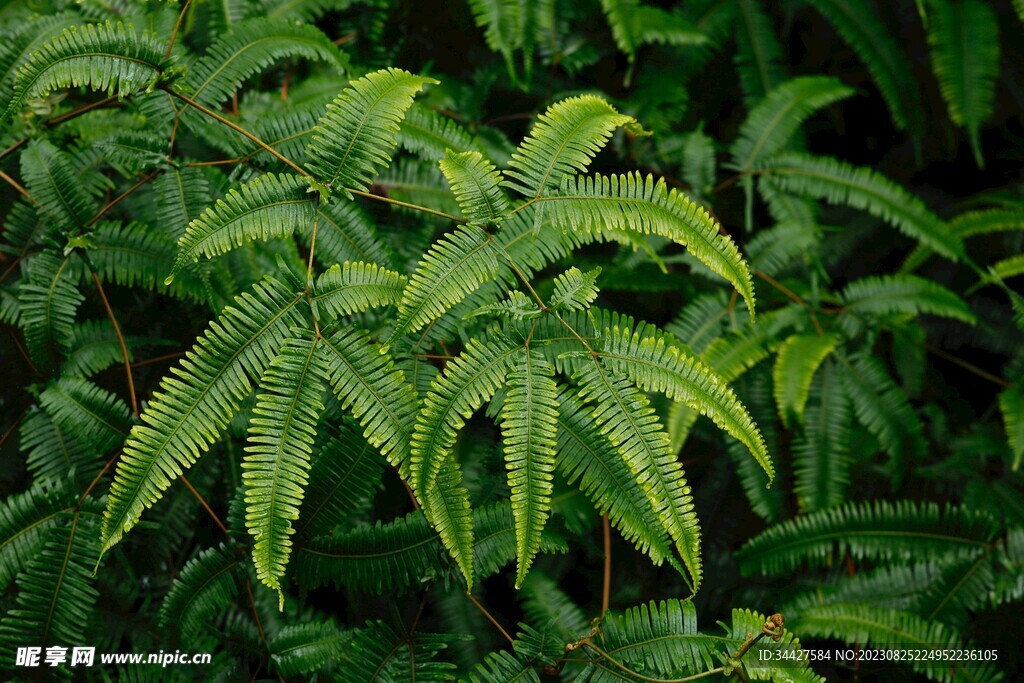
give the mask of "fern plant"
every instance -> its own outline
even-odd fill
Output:
[[[1002,61],[1017,48],[987,2],[923,2],[911,13],[832,0],[780,13],[757,0],[652,5],[633,1],[416,3],[332,0],[151,3],[130,1],[13,6],[0,13],[0,178],[5,199],[0,247],[0,347],[10,369],[0,447],[11,458],[0,508],[0,669],[25,676],[29,649],[92,646],[100,652],[210,652],[202,678],[373,681],[674,681],[708,679],[815,681],[842,675],[842,662],[810,662],[796,652],[821,645],[994,649],[1007,659],[905,669],[933,680],[998,680],[1016,661],[994,635],[1004,610],[1021,599],[1024,512],[1019,469],[1022,453],[1020,230],[1024,223],[1019,187],[996,187],[965,200],[957,188],[923,187],[911,174],[941,153],[924,126],[945,126],[951,146],[963,127],[974,166],[1003,166],[992,121],[1006,115]],[[863,131],[857,107],[889,112],[896,162],[883,164],[822,142],[827,119]],[[27,673],[81,679],[188,677],[197,670],[102,660],[90,671],[70,661]],[[829,25],[849,48],[843,70],[799,60],[787,47]],[[429,51],[438,26],[461,26],[459,59]],[[892,38],[909,24],[921,35],[912,49]],[[938,107],[925,108],[922,78],[931,79]],[[967,378],[990,385],[974,394],[957,388]]]

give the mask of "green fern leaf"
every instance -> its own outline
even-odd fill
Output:
[[[542,532],[550,514],[558,415],[557,388],[554,379],[554,369],[538,351],[526,349],[513,361],[515,365],[507,377],[507,391],[501,413],[502,440],[513,511],[516,523],[517,553],[519,560],[516,588],[520,588],[525,577],[540,546]]]
[[[818,157],[797,153],[783,153],[768,159],[763,159],[759,165],[761,172],[767,174],[785,191],[834,203],[843,204],[865,211],[885,221],[903,233],[948,258],[956,261],[963,253],[963,246],[959,238],[951,234],[947,226],[925,206],[923,202],[875,171],[850,165],[835,159]]]
[[[522,657],[514,655],[505,651],[498,651],[490,654],[469,673],[468,683],[540,683],[540,679],[534,667]]]
[[[43,410],[36,408],[31,408],[20,426],[20,446],[22,451],[26,453],[26,466],[33,475],[33,483],[50,485],[66,480],[73,470],[76,483],[87,485],[100,470],[102,466],[100,455],[92,449],[91,444],[74,439],[71,434],[66,432]],[[117,360],[121,361],[119,349]]]
[[[495,225],[509,209],[509,201],[500,187],[501,177],[494,165],[478,152],[472,151],[457,153],[447,150],[444,158],[440,160],[439,165],[459,203],[462,213],[471,223],[479,225]]]
[[[161,73],[164,49],[163,41],[152,32],[137,34],[133,26],[109,22],[67,28],[57,37],[40,47],[16,74],[13,95],[0,122],[7,120],[17,112],[28,99],[49,94],[55,89],[84,86],[122,97],[130,94],[156,79]]]
[[[85,224],[95,213],[94,204],[86,191],[73,167],[70,156],[46,140],[32,140],[21,154],[21,171],[27,188],[35,200],[40,211],[62,227]]]
[[[332,622],[306,622],[286,625],[267,642],[271,661],[275,670],[284,676],[294,676],[311,673],[320,670],[329,660],[340,660],[353,636],[353,632],[342,630]]]
[[[246,523],[253,540],[253,559],[258,579],[270,588],[280,591],[280,580],[284,573],[291,551],[290,535],[294,533],[292,522],[297,519],[308,479],[309,461],[318,420],[324,408],[320,398],[326,384],[328,364],[323,351],[310,332],[303,336],[289,338],[262,378],[248,433],[248,444],[242,466],[247,510]]]
[[[45,251],[32,260],[27,275],[19,282],[18,295],[21,306],[20,324],[24,331],[29,354],[38,365],[47,369],[56,366],[58,358],[67,354],[71,349],[69,343],[78,306],[85,300],[75,285],[77,270],[71,262],[71,256],[62,257],[51,251]]]
[[[50,530],[64,522],[63,513],[69,512],[78,497],[73,489],[64,481],[56,480],[45,485],[35,484],[25,492],[8,496],[0,505],[0,589],[6,589],[15,576],[20,572],[36,557],[50,536]]]
[[[932,281],[917,276],[897,274],[861,278],[847,285],[842,294],[845,308],[852,312],[881,316],[896,314],[917,315],[924,313],[953,319],[972,324],[977,323],[977,318],[960,296]]]
[[[941,560],[953,560],[972,555],[980,548],[985,549],[1000,533],[999,523],[985,514],[962,507],[940,509],[937,505],[900,501],[893,503],[877,501],[851,504],[798,517],[769,528],[744,545],[737,555],[742,572],[749,575],[756,571],[772,574],[789,573],[804,563],[819,566],[838,562],[847,551],[856,560],[878,561],[895,560],[908,561],[925,557]]]
[[[787,78],[782,64],[782,47],[777,30],[762,3],[757,0],[737,0],[736,5],[736,52],[734,59],[745,101],[748,105],[760,101],[777,88]]]
[[[238,593],[240,571],[243,555],[222,545],[200,551],[185,564],[160,607],[159,622],[163,628],[176,628],[182,636],[187,638],[195,635],[217,615],[222,613]]]
[[[426,84],[437,83],[434,79],[416,76],[400,69],[392,68],[371,73],[355,81],[328,106],[325,115],[319,120],[308,148],[309,168],[319,180],[329,186],[365,190],[380,170],[387,167],[391,160],[389,153],[396,145],[401,120],[412,103],[414,95]]]
[[[296,307],[303,297],[293,293],[274,279],[269,277],[235,299],[235,307],[228,307],[169,376],[161,382],[162,393],[155,394],[141,417],[141,422],[132,429],[117,468],[104,515],[102,543],[105,551],[118,542],[123,534],[134,526],[145,509],[152,506],[183,469],[189,467],[219,436],[252,388],[252,384],[270,363],[292,327],[300,325],[303,321]]]
[[[669,447],[668,439],[646,397],[626,381],[624,377],[610,374],[596,362],[582,366],[575,376],[580,385],[580,398],[585,402],[594,404],[592,417],[602,434],[616,447],[643,489],[663,526],[673,541],[692,579],[691,588],[695,592],[701,584],[700,532],[690,492],[681,466]]]
[[[554,311],[565,310],[574,311],[587,309],[597,297],[598,293],[596,282],[602,268],[597,267],[585,273],[574,267],[557,276],[554,280],[554,288],[547,305]]]
[[[415,681],[419,683],[448,683],[454,678],[454,665],[436,659],[439,652],[447,647],[453,636],[446,634],[434,634],[419,632],[402,634],[383,622],[368,622],[364,628],[355,630],[345,650],[340,666],[350,680],[386,683],[402,681]]]
[[[1018,469],[1024,456],[1024,396],[1019,387],[1012,387],[1000,393],[998,400],[1004,423],[1005,430],[1012,457],[1012,467],[1014,471]]]
[[[62,377],[49,385],[39,398],[40,404],[62,431],[80,441],[99,454],[106,453],[124,441],[131,423],[129,410],[125,404],[113,394],[84,379],[71,377]]]
[[[773,372],[774,394],[780,417],[785,425],[789,425],[791,421],[798,423],[802,421],[802,416],[810,391],[811,384],[818,369],[835,348],[840,340],[836,335],[793,335],[784,341],[779,349]]]
[[[177,240],[183,235],[191,222],[199,218],[204,209],[212,204],[212,194],[208,180],[201,169],[192,167],[180,168],[169,168],[154,181],[153,186],[156,193],[159,222],[170,236]]]
[[[820,370],[813,391],[814,399],[801,420],[802,432],[794,445],[795,467],[795,488],[801,512],[814,512],[834,507],[844,502],[851,460],[849,429],[852,418],[850,402],[843,389],[835,364],[829,360]]]
[[[754,291],[750,271],[731,238],[720,233],[720,226],[706,211],[673,189],[669,189],[663,179],[655,181],[653,176],[644,177],[638,173],[622,175],[581,177],[566,180],[558,195],[546,196],[540,199],[548,209],[550,218],[555,225],[586,232],[626,229],[635,233],[660,235],[687,247],[690,253],[714,272],[729,281],[744,298],[752,320],[754,316]]]
[[[615,129],[635,123],[634,118],[619,113],[603,99],[588,94],[559,101],[541,115],[529,134],[521,143],[509,162],[505,184],[528,198],[536,199],[549,189],[557,189],[565,178],[584,171],[597,153],[605,146]]]
[[[204,256],[208,258],[222,254],[251,240],[263,240],[290,235],[297,231],[305,230],[312,222],[317,212],[316,205],[308,191],[308,183],[298,176],[268,174],[230,191],[225,198],[206,210],[200,217],[190,223],[178,242],[179,251],[166,284],[170,284],[182,268]]]
[[[444,158],[448,150],[458,153],[472,151],[475,147],[473,137],[457,122],[421,105],[414,104],[407,112],[400,129],[398,141],[402,147],[419,155],[422,160],[435,162]]]
[[[928,36],[934,70],[953,122],[966,127],[976,162],[979,167],[984,167],[979,129],[992,114],[999,71],[1000,46],[997,15],[991,6],[979,0],[966,0],[955,2],[944,0],[930,0]]]
[[[450,307],[460,301],[482,284],[497,277],[498,263],[492,237],[479,227],[468,225],[446,235],[432,245],[413,273],[398,306],[398,315],[394,331],[385,348],[396,342],[403,335],[417,331],[446,312]]]
[[[408,279],[405,276],[373,264],[346,261],[342,264],[336,264],[320,275],[317,280],[313,295],[310,299],[314,314],[322,323],[344,315],[350,315],[372,308],[384,306],[397,305],[400,300]]]

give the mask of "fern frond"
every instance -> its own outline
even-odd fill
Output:
[[[109,22],[102,24],[90,24],[66,28],[59,36],[41,46],[16,73],[13,95],[0,121],[5,121],[15,114],[28,99],[46,95],[56,89],[85,86],[121,97],[130,94],[153,81],[160,75],[163,61],[164,43],[159,37],[148,31],[137,34],[133,25]]]
[[[439,652],[447,647],[454,637],[447,634],[431,634],[418,631],[414,633],[400,633],[382,621],[368,622],[364,628],[355,630],[345,649],[340,664],[349,680],[357,681],[416,681],[420,683],[448,683],[454,677],[454,665],[436,659]]]
[[[246,525],[254,540],[252,552],[257,578],[270,588],[280,591],[280,581],[291,553],[292,522],[297,519],[308,479],[309,463],[318,420],[324,408],[321,399],[327,380],[328,363],[323,350],[310,333],[288,339],[261,379],[257,400],[250,423],[242,476],[245,489]]]
[[[504,385],[506,375],[518,358],[522,345],[509,339],[500,336],[485,341],[471,339],[459,357],[447,363],[444,372],[433,381],[416,420],[411,442],[411,459],[414,488],[421,495],[430,489],[442,465],[450,456],[458,434],[468,418],[488,400]]]
[[[595,96],[583,95],[560,101],[541,114],[528,135],[521,143],[509,162],[505,184],[528,198],[534,199],[544,194],[546,190],[559,188],[564,179],[584,171],[597,153],[603,148],[617,128],[636,123],[632,117],[618,113],[607,101]]]
[[[792,335],[782,343],[778,352],[773,372],[774,394],[779,414],[784,424],[789,425],[791,420],[798,423],[802,421],[802,416],[810,391],[811,384],[819,367],[831,353],[840,341],[837,335]]]
[[[949,231],[948,226],[926,207],[922,201],[872,169],[856,167],[835,159],[796,153],[783,153],[768,159],[763,159],[759,165],[760,171],[768,175],[785,191],[838,204],[845,204],[864,211],[885,221],[909,237],[913,238],[942,255],[955,261],[963,254],[963,243]]]
[[[912,560],[926,557],[938,560],[953,560],[968,556],[992,543],[1000,532],[999,524],[988,515],[962,507],[940,509],[938,505],[899,501],[895,503],[876,501],[850,504],[797,517],[772,527],[745,544],[737,556],[742,571],[748,575],[757,571],[770,574],[790,572],[803,564],[820,566],[838,562],[847,551],[856,560]]]
[[[711,418],[717,426],[744,444],[771,479],[774,475],[774,470],[762,437],[749,414],[733,393],[714,372],[698,360],[690,356],[667,335],[641,322],[635,329],[614,327],[604,331],[602,348],[598,352],[605,364],[614,371],[626,375],[642,390],[664,393],[668,398],[684,402],[693,409]]]
[[[330,382],[341,403],[342,409],[349,411],[364,429],[363,437],[393,465],[406,480],[410,478],[409,462],[410,426],[418,409],[418,401],[415,391],[389,356],[382,354],[365,331],[354,329],[344,329],[325,335],[323,342],[330,358]]]
[[[316,283],[313,294],[310,300],[314,314],[322,323],[344,315],[350,315],[372,308],[384,306],[398,305],[407,282],[407,278],[401,274],[373,264],[346,261],[342,264],[336,264],[320,275]]]
[[[310,226],[317,211],[315,202],[308,192],[309,184],[299,176],[268,174],[230,191],[227,196],[190,223],[178,242],[179,250],[167,284],[188,264],[198,261],[201,256],[209,258],[222,254],[249,241],[286,236]]]
[[[534,667],[524,658],[505,651],[498,651],[490,654],[471,671],[468,678],[469,683],[540,683],[540,679]]]
[[[866,6],[863,0],[818,0],[808,4],[825,17],[853,49],[866,66],[885,101],[897,128],[914,132],[921,130],[923,112],[919,82],[912,72],[904,51],[886,28],[873,4]]]
[[[517,556],[519,560],[516,588],[520,587],[540,546],[542,532],[550,514],[558,418],[557,387],[554,379],[554,369],[538,351],[526,349],[513,361],[515,365],[507,377],[507,391],[500,417],[502,432],[503,455],[508,473],[512,510],[516,522]]]
[[[419,330],[484,283],[496,277],[498,266],[497,256],[492,237],[478,226],[465,225],[446,235],[434,243],[413,272],[399,305],[395,329],[388,342],[388,347],[402,336]]]
[[[380,170],[387,167],[391,160],[389,154],[396,144],[401,121],[413,101],[414,96],[425,84],[438,83],[433,79],[416,76],[400,69],[392,68],[371,73],[351,83],[328,107],[324,116],[320,118],[307,151],[309,169],[318,179],[329,187],[339,186],[365,191]]]
[[[58,426],[50,415],[38,408],[31,408],[20,426],[20,446],[25,455],[26,466],[33,475],[33,483],[50,485],[66,480],[70,472],[74,472],[75,482],[87,484],[99,471],[102,465],[99,455],[89,443],[78,440]]]
[[[49,385],[39,396],[40,404],[62,431],[85,444],[99,454],[108,452],[124,440],[131,422],[128,407],[113,394],[84,379],[71,377],[62,377]]]
[[[601,0],[601,4],[610,26],[617,47],[626,54],[630,62],[634,61],[638,46],[647,43],[660,43],[676,45],[701,45],[708,39],[683,17],[649,5],[642,5],[636,0]]]
[[[997,15],[991,6],[979,0],[952,2],[948,0],[929,0],[928,42],[930,46],[933,68],[953,122],[966,127],[976,163],[980,167],[984,167],[979,129],[992,114],[999,71],[1000,44]]]
[[[457,153],[447,150],[445,157],[440,160],[439,165],[460,205],[462,215],[472,224],[483,225],[496,225],[509,209],[509,202],[500,186],[501,177],[494,165],[478,152],[472,151]]]
[[[706,211],[674,189],[669,189],[664,180],[636,173],[622,175],[583,177],[565,180],[559,194],[541,197],[554,224],[581,231],[626,229],[635,233],[659,235],[687,247],[690,253],[714,272],[730,282],[745,299],[752,320],[754,316],[754,290],[748,266],[730,237],[721,234],[719,224]]]
[[[27,274],[19,283],[18,296],[21,305],[19,323],[24,330],[27,348],[34,361],[45,369],[56,365],[58,358],[65,355],[71,350],[69,344],[78,306],[85,300],[75,285],[77,279],[70,255],[62,257],[53,251],[46,251],[33,258]]]
[[[1000,409],[1002,414],[1005,431],[1012,456],[1012,469],[1017,471],[1024,456],[1024,394],[1019,387],[1011,387],[1000,393],[998,400]]]
[[[794,489],[797,493],[799,506],[802,512],[813,512],[833,507],[844,501],[846,486],[849,481],[849,468],[851,460],[849,430],[852,417],[850,402],[844,391],[834,362],[828,361],[820,371],[813,391],[815,399],[801,419],[802,432],[794,445],[795,475]]]
[[[317,219],[318,226],[316,252],[320,261],[327,265],[349,261],[360,261],[385,265],[391,265],[392,257],[387,246],[382,240],[375,227],[361,209],[354,202],[333,202],[318,208]]]
[[[669,446],[668,438],[648,400],[622,376],[611,374],[597,363],[582,365],[575,376],[580,385],[580,397],[584,402],[593,403],[592,417],[599,430],[617,449],[644,491],[662,525],[672,539],[692,579],[692,590],[696,592],[701,582],[700,531],[688,485],[681,466]]]
[[[9,496],[0,504],[0,589],[6,589],[10,582],[20,572],[37,556],[49,537],[49,532],[55,527],[63,523],[62,513],[67,513],[77,500],[76,492],[65,481],[55,480],[51,483],[34,485],[27,491]]]
[[[566,593],[555,580],[540,571],[535,571],[522,584],[523,610],[529,623],[544,624],[546,632],[554,630],[568,642],[572,642],[589,630],[589,620],[586,614]]]
[[[69,154],[57,148],[47,140],[32,140],[21,154],[21,172],[27,188],[35,200],[40,211],[63,228],[84,224],[94,213],[94,203],[84,188],[72,164]]]
[[[848,284],[841,295],[846,309],[852,312],[881,316],[896,314],[914,315],[927,314],[945,317],[971,324],[977,323],[977,318],[962,298],[948,289],[930,280],[912,275],[896,274],[861,278]]]
[[[165,232],[176,240],[184,234],[189,224],[200,216],[204,209],[212,204],[212,194],[207,176],[199,168],[187,167],[181,169],[169,168],[154,181],[153,186],[156,194],[159,223],[165,228]]]
[[[238,593],[240,572],[243,556],[222,544],[201,551],[185,564],[160,607],[159,622],[163,628],[175,628],[186,638],[194,636],[216,615],[222,613]]]
[[[573,267],[554,278],[554,290],[548,302],[549,307],[554,311],[565,310],[572,311],[585,310],[596,299],[598,292],[596,281],[601,272],[601,268],[597,267],[585,273]]]
[[[272,278],[267,278],[235,299],[235,307],[228,307],[168,377],[161,382],[161,392],[155,394],[130,434],[118,464],[104,516],[102,541],[105,551],[117,543],[123,534],[133,527],[145,509],[152,506],[183,469],[189,467],[219,436],[252,388],[252,384],[269,364],[292,327],[301,325],[302,317],[296,307],[303,298]]]
[[[731,147],[732,169],[739,171],[748,171],[756,166],[758,159],[768,157],[782,150],[803,122],[817,111],[853,95],[854,91],[835,78],[827,77],[800,77],[788,81],[771,90],[758,105],[751,110],[740,129],[738,137]]]
[[[267,642],[273,668],[283,676],[294,676],[315,672],[325,665],[328,661],[341,659],[353,635],[351,631],[342,630],[333,622],[305,622],[286,625]]]
[[[786,75],[782,65],[782,46],[771,18],[759,0],[739,0],[736,4],[736,52],[734,59],[745,101],[748,105],[760,101],[777,88],[784,80]]]
[[[445,157],[448,150],[458,153],[472,151],[475,147],[473,137],[457,122],[421,105],[414,104],[407,112],[399,130],[398,141],[400,146],[418,155],[425,161],[438,161]]]

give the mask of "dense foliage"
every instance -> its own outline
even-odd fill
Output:
[[[3,495],[0,505],[0,669],[15,677],[148,680],[531,681],[832,680],[999,680],[1016,672],[1024,582],[1024,351],[1022,139],[1024,4],[994,0],[804,1],[474,0],[442,3],[393,0],[43,0],[0,8],[0,190],[4,198],[0,251]],[[18,648],[94,646],[99,653],[211,652],[211,664],[25,667]],[[841,645],[998,653],[981,661],[883,663],[793,660],[800,646]]]

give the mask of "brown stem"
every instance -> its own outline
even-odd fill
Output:
[[[0,171],[0,179],[2,179],[12,186],[16,190],[33,204],[37,204],[35,200],[32,196],[23,186],[10,176],[2,171]]]
[[[84,227],[90,227],[95,224],[98,220],[110,210],[141,187],[156,178],[163,170],[156,170],[138,181],[137,183],[101,208],[98,213],[89,220]]]
[[[189,8],[192,0],[186,0],[186,1],[178,17],[169,40],[164,56],[165,61],[170,58],[173,47],[181,25],[185,15]]]
[[[210,506],[202,495],[193,487],[184,474],[183,473],[180,477],[183,483],[199,502],[223,533],[231,537],[226,527]]]
[[[383,202],[394,205],[401,206],[437,216],[457,223],[464,224],[469,222],[462,218],[446,213],[418,205],[405,202],[381,195],[371,193],[351,188],[344,188],[351,194]]]
[[[75,507],[79,508],[85,499],[98,483],[111,466],[115,463],[120,456],[120,452],[110,459],[92,481],[81,496],[78,501]]]
[[[604,548],[604,566],[602,596],[602,604],[601,613],[602,617],[606,614],[609,608],[611,579],[611,539],[610,524],[608,516],[605,513],[602,517]]]
[[[464,591],[465,594],[471,601],[500,632],[510,644],[514,644],[514,640],[500,624],[482,604],[468,591]]]
[[[133,378],[130,358],[122,332],[115,315],[106,296],[100,280],[95,272],[92,272],[92,276],[116,335],[122,354],[128,385],[132,408],[134,414],[139,416],[139,411]]]

